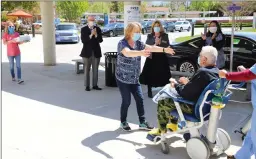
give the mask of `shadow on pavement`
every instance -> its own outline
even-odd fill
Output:
[[[118,89],[110,87],[105,87],[105,71],[99,71],[99,86],[103,88],[102,92],[93,90],[87,93],[84,89],[84,74],[75,75],[75,65],[64,63],[60,63],[53,67],[49,67],[45,66],[41,63],[22,63],[22,76],[25,81],[24,85],[19,85],[11,81],[9,70],[9,64],[5,62],[6,63],[2,63],[2,90],[9,93],[41,102],[68,109],[116,120],[120,118],[119,114],[121,99]],[[220,127],[228,131],[232,139],[232,145],[241,146],[241,139],[239,134],[234,134],[233,129],[239,119],[244,117],[240,115],[244,112],[238,112],[238,108],[241,105],[236,105],[232,108],[229,106],[225,109],[220,123]],[[112,132],[105,132],[97,133],[81,142],[88,147],[94,147],[103,141],[111,140],[117,138],[119,134],[116,131]],[[157,126],[156,111],[156,105],[148,98],[144,95],[145,100],[144,101],[147,120],[154,125]],[[129,111],[128,118],[128,122],[134,123],[138,123],[136,108],[133,98]],[[143,149],[139,149],[140,153],[144,153]],[[100,151],[95,148],[91,148],[96,151]],[[237,110],[233,110],[233,108],[237,108]],[[234,112],[237,111],[237,114]],[[91,142],[87,141],[91,140]]]
[[[142,147],[137,149],[136,148],[136,152],[140,154],[142,156],[147,159],[155,159],[160,157],[163,158],[163,154],[162,154],[160,145],[148,144],[143,144],[129,140],[118,137],[123,134],[129,134],[134,133],[134,131],[130,132],[125,132],[119,129],[118,129],[114,131],[105,131],[93,134],[93,135],[83,140],[82,143],[83,145],[100,154],[107,158],[115,158],[108,153],[108,152],[101,150],[98,146],[102,143],[109,141],[113,141],[115,140],[122,141],[131,144],[135,146]],[[185,159],[190,157],[187,156],[186,149],[183,147],[174,147],[170,146],[170,154],[166,155],[164,158],[179,158],[181,157]],[[171,144],[181,139],[178,137],[174,137],[170,139],[168,143]],[[125,159],[125,155],[124,153],[124,157]],[[172,156],[167,156],[169,155],[171,155]]]

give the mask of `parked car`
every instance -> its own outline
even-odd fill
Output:
[[[184,30],[190,31],[191,27],[191,25],[189,21],[177,21],[175,24],[175,30],[178,31],[182,32]]]
[[[167,33],[168,31],[168,25],[166,21],[160,20],[162,21],[160,21],[163,27],[165,32]]]
[[[149,33],[151,33],[151,29],[153,21],[142,21],[141,24],[143,29],[142,30],[143,35],[144,34]]]
[[[197,65],[197,60],[202,47],[201,37],[198,37],[181,43],[171,44],[171,46],[175,51],[176,54],[173,56],[168,56],[169,61],[171,69],[177,71],[194,73],[199,67],[198,63]],[[234,40],[233,64],[233,69],[236,70],[237,66],[242,65],[243,65],[248,68],[252,66],[252,65],[256,63],[256,33],[245,33],[241,32],[239,33],[235,33]],[[226,43],[224,49],[226,64],[225,68],[229,70],[230,66],[230,52],[231,38],[231,34],[229,33],[225,33]]]
[[[166,32],[174,32],[175,30],[175,23],[173,22],[164,22],[164,27]]]
[[[38,29],[42,27],[42,23],[41,20],[39,20],[34,23],[32,24]]]
[[[170,32],[174,32],[175,30],[175,23],[173,22],[167,22],[167,31]]]
[[[102,34],[105,36],[114,37],[112,36],[124,35],[124,24],[122,23],[110,23],[108,24],[102,28]]]
[[[78,32],[78,28],[76,24],[74,23],[61,23],[56,26],[55,38],[56,36],[56,43],[77,43],[81,40],[80,39]]]

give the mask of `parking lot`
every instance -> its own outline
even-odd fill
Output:
[[[25,81],[25,85],[18,85],[12,82],[9,73],[8,60],[6,56],[6,47],[2,47],[2,90],[3,132],[3,158],[8,159],[99,159],[111,158],[118,159],[186,159],[190,158],[186,154],[185,144],[180,135],[175,135],[171,142],[170,154],[166,155],[162,154],[159,145],[155,145],[146,139],[146,132],[137,130],[138,124],[136,109],[134,100],[130,106],[128,119],[134,131],[130,133],[125,133],[119,130],[119,111],[121,99],[117,88],[105,87],[105,75],[104,68],[100,67],[99,78],[99,86],[104,88],[102,91],[97,91],[85,92],[83,84],[83,75],[76,75],[74,64],[71,60],[78,58],[82,47],[82,43],[74,44],[60,44],[56,45],[56,53],[57,65],[53,67],[47,67],[43,66],[43,56],[42,35],[36,35],[31,42],[21,45],[22,59],[22,73]],[[242,144],[241,135],[232,133],[246,117],[250,114],[252,109],[250,104],[240,104],[230,102],[224,110],[220,124],[220,127],[225,129],[230,135],[233,143],[227,153],[233,153],[240,148]],[[145,94],[145,104],[146,116],[149,122],[156,126],[156,105]],[[123,37],[112,37],[110,38],[104,38],[104,42],[101,44],[102,52],[107,52],[116,51],[117,43]],[[177,36],[190,36],[191,32],[181,32],[169,33],[170,40],[174,40]],[[236,92],[231,99],[244,101],[245,97],[245,92]],[[195,29],[195,35],[200,34],[204,29]],[[142,41],[146,41],[146,36],[142,35]],[[146,94],[146,90],[143,86],[143,93]],[[221,159],[227,158],[223,155]],[[104,57],[100,60],[104,61]]]

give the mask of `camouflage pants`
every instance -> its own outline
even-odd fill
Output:
[[[176,107],[173,100],[169,98],[165,99],[158,101],[157,113],[158,123],[158,127],[159,127],[161,131],[166,131],[166,126],[169,122],[169,121],[174,119],[175,118],[170,115],[170,112],[176,109]],[[193,113],[193,109],[192,106],[182,103],[180,103],[180,105],[182,112],[189,114],[191,114]]]

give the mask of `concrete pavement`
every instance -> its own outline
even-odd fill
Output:
[[[68,45],[57,45],[57,59],[58,65],[54,67],[47,67],[43,66],[43,61],[42,46],[40,38],[36,38],[29,43],[21,45],[22,57],[22,73],[25,81],[25,85],[19,85],[11,81],[6,54],[5,46],[2,50],[2,96],[3,144],[3,159],[10,159],[94,159],[103,159],[107,158],[122,159],[188,159],[185,148],[185,143],[181,140],[180,135],[175,136],[170,142],[171,147],[169,156],[162,154],[159,145],[154,145],[146,139],[146,132],[138,131],[138,121],[135,103],[133,100],[129,110],[128,120],[134,130],[128,134],[118,130],[119,124],[119,112],[121,100],[119,92],[117,88],[105,87],[104,69],[102,67],[99,76],[99,86],[104,88],[102,91],[97,91],[85,92],[83,84],[83,75],[75,75],[74,66],[70,61],[80,53],[74,51],[74,48],[82,44]],[[224,110],[222,118],[220,123],[220,127],[228,131],[232,139],[232,145],[227,152],[232,153],[239,149],[242,143],[240,135],[232,133],[241,121],[245,119],[251,112],[252,108],[249,104],[239,104],[230,102]],[[143,87],[143,91],[145,95],[145,107],[147,120],[156,127],[156,105],[146,95],[147,88]],[[234,95],[233,99],[240,100],[244,100],[245,92],[241,92]],[[113,42],[112,38],[105,38],[104,41],[108,41]]]

